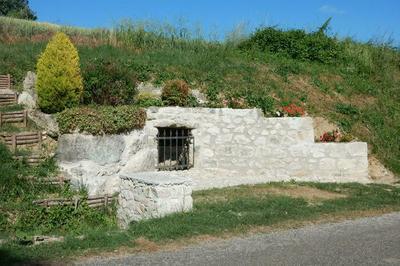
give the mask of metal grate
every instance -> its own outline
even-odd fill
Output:
[[[194,138],[191,133],[191,129],[185,128],[158,128],[158,133],[156,138],[158,143],[158,170],[184,170],[193,167],[194,163]]]

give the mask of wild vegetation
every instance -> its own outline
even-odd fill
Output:
[[[306,60],[330,64],[335,61],[340,60],[343,52],[343,45],[341,45],[340,41],[325,34],[330,21],[329,18],[316,32],[308,33],[304,30],[283,30],[272,27],[260,28],[249,38],[241,43],[240,43],[239,48],[245,50],[251,50],[256,49],[265,52],[276,54],[281,54],[287,57],[299,60]]]
[[[76,208],[73,206],[61,206],[47,209],[47,208],[34,205],[32,201],[37,199],[50,197],[48,196],[71,198],[75,195],[86,196],[85,191],[76,192],[70,189],[68,185],[62,186],[51,185],[46,179],[53,177],[57,174],[57,168],[53,159],[48,160],[36,167],[30,167],[23,161],[14,160],[7,147],[0,143],[0,238],[10,236],[18,242],[23,241],[28,236],[46,234],[62,234],[66,232],[73,233],[81,233],[93,226],[100,227],[115,226],[115,216],[100,210],[89,209],[84,203]]]
[[[137,78],[135,72],[125,67],[118,62],[110,59],[95,58],[83,69],[84,77],[84,95],[83,102],[86,104],[113,105],[132,104],[134,101],[134,97],[136,94]]]

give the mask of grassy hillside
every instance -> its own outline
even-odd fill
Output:
[[[153,26],[124,23],[111,30],[90,30],[69,28],[5,18],[0,18],[0,73],[11,73],[16,79],[16,87],[20,86],[22,78],[28,70],[34,70],[38,56],[45,46],[47,40],[54,32],[59,30],[67,32],[78,47],[83,69],[96,58],[100,58],[114,60],[134,73],[140,81],[150,81],[159,85],[168,79],[179,78],[188,81],[191,85],[204,91],[210,100],[210,106],[221,106],[221,98],[230,99],[245,99],[245,106],[262,108],[267,115],[271,115],[276,108],[293,102],[303,105],[310,115],[323,116],[336,123],[345,131],[370,144],[371,149],[396,175],[400,173],[400,52],[386,44],[358,43],[350,39],[340,40],[316,33],[311,34],[300,31],[284,31],[269,29],[270,33],[257,32],[245,40],[232,40],[221,42],[210,42],[190,32],[187,28],[172,28],[167,25]],[[264,45],[271,42],[278,45]],[[313,53],[312,49],[316,49],[317,53]],[[318,53],[322,49],[326,53]]]

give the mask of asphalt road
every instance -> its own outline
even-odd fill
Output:
[[[103,258],[99,257],[83,262],[88,265],[205,265],[209,266],[214,265],[400,265],[400,212],[379,217],[357,219],[333,224],[314,225],[298,229],[266,234],[252,235],[247,237],[203,243],[198,245],[189,246],[177,251],[163,251],[151,253],[140,253],[121,257]]]

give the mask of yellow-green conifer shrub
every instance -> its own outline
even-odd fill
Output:
[[[58,112],[70,107],[77,106],[81,99],[83,92],[83,83],[80,71],[79,55],[77,50],[65,33],[57,33],[49,42],[45,50],[41,55],[37,63],[37,82],[36,86],[38,97],[38,105],[45,113],[53,113]]]

